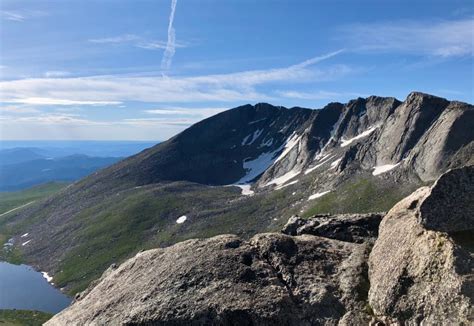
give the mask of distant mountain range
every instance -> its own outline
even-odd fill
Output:
[[[82,154],[94,157],[126,157],[137,153],[147,148],[154,146],[160,142],[144,141],[86,141],[64,140],[0,140],[0,152],[7,150],[29,149],[39,153],[46,157],[61,157],[78,154]]]
[[[429,184],[448,169],[474,163],[474,107],[470,104],[453,101],[414,91],[402,102],[394,98],[372,96],[353,100],[345,104],[332,103],[319,110],[300,108],[289,109],[268,104],[246,105],[219,114],[198,123],[172,138],[91,175],[77,182],[44,201],[39,201],[9,215],[7,221],[0,221],[0,230],[14,238],[15,246],[27,262],[54,276],[54,283],[74,294],[83,289],[113,262],[120,262],[143,249],[164,246],[186,239],[232,232],[246,238],[258,232],[279,230],[291,215],[309,216],[318,213],[358,213],[388,210],[395,203],[421,185]],[[26,239],[19,238],[22,233],[30,233],[28,245],[22,246]]]
[[[115,163],[124,157],[132,155],[146,148],[151,146],[155,143],[126,141],[0,141],[0,191],[10,191],[19,190],[51,181],[74,181],[84,177],[99,169]]]
[[[25,148],[12,153],[22,153],[15,158],[19,159],[15,163],[5,164],[0,163],[0,191],[8,191],[24,189],[36,185],[53,181],[75,181],[92,173],[99,169],[117,162],[121,158],[113,158],[91,157],[84,155],[74,155],[58,158],[34,158],[34,152],[30,152],[30,156]],[[13,158],[5,161],[16,161]],[[21,157],[23,161],[18,161]],[[29,156],[30,160],[26,160]],[[5,154],[1,151],[0,154]]]

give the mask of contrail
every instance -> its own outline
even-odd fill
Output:
[[[171,11],[169,19],[168,32],[168,37],[166,47],[163,56],[161,64],[161,68],[164,70],[168,70],[170,68],[173,57],[175,53],[175,29],[173,28],[173,24],[176,6],[177,4],[177,0],[172,0],[171,3]]]

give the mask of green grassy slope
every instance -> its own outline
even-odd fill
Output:
[[[48,313],[36,311],[24,310],[0,310],[0,325],[5,326],[15,326],[19,325],[26,326],[32,326],[41,325],[51,318],[53,315]]]
[[[37,186],[24,190],[12,192],[0,192],[0,215],[8,211],[34,201],[42,199],[51,195],[55,193],[66,186],[68,183],[53,182]]]
[[[7,225],[13,212],[29,206],[56,193],[67,186],[67,183],[53,182],[37,186],[24,190],[13,192],[0,192],[0,245],[2,245],[18,230],[24,228],[25,224],[17,225],[16,228],[12,228],[11,226]],[[0,259],[6,260],[16,264],[21,262],[20,252],[16,249],[9,251],[0,250]]]
[[[262,196],[246,197],[240,195],[240,190],[234,187],[212,187],[178,182],[165,185],[155,185],[122,192],[80,212],[71,227],[74,231],[74,242],[76,246],[64,255],[54,279],[55,284],[60,287],[65,287],[72,294],[82,291],[91,281],[99,277],[110,264],[121,262],[143,249],[168,246],[177,242],[193,238],[204,238],[226,233],[235,233],[244,236],[250,236],[258,232],[271,229],[274,222],[275,211],[286,211],[290,205],[280,191]],[[185,214],[188,218],[184,224],[177,224],[175,219]]]
[[[316,214],[327,213],[339,214],[344,213],[358,213],[379,212],[388,211],[393,205],[416,189],[416,186],[412,186],[407,189],[400,187],[396,187],[392,184],[386,185],[375,182],[369,178],[363,178],[358,180],[349,182],[342,185],[335,191],[327,194],[315,200],[311,201],[311,205],[301,216],[308,217]]]

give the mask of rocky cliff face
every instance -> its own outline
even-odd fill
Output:
[[[142,252],[120,266],[109,268],[98,282],[76,298],[75,303],[49,321],[46,325],[103,325],[107,324],[154,325],[423,325],[467,325],[473,321],[472,305],[474,298],[474,230],[472,226],[472,198],[474,166],[448,171],[431,187],[423,187],[394,206],[383,219],[381,214],[326,216],[321,215],[307,220],[292,217],[283,231],[288,234],[269,233],[257,235],[247,241],[232,235],[224,235],[204,240],[189,240],[164,249],[156,249]],[[452,210],[436,208],[445,206],[457,208]]]

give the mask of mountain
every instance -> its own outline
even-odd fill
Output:
[[[207,239],[193,239],[167,247],[140,252],[120,266],[112,265],[99,280],[77,296],[73,304],[48,321],[46,325],[277,325],[468,325],[472,320],[474,292],[473,255],[474,208],[471,196],[474,190],[474,166],[447,171],[432,187],[422,187],[395,205],[382,220],[378,214],[322,216],[306,219],[291,218],[284,231],[294,234],[270,233],[258,234],[248,240],[232,235],[222,235]],[[361,230],[371,231],[364,235]]]
[[[121,158],[113,158],[91,157],[84,155],[73,155],[65,157],[55,158],[44,158],[40,156],[26,155],[30,151],[22,149],[16,149],[9,152],[15,154],[20,153],[24,155],[19,156],[17,161],[9,160],[11,163],[1,162],[0,167],[0,191],[8,191],[24,189],[36,185],[53,181],[74,181],[86,176],[99,169],[117,162]]]
[[[46,158],[46,157],[39,148],[10,148],[1,150],[0,151],[0,166],[11,164],[21,163],[23,162]]]
[[[47,199],[13,212],[0,221],[1,232],[14,240],[13,253],[2,253],[5,258],[14,253],[22,255],[26,262],[54,276],[54,283],[72,293],[83,290],[113,262],[120,262],[144,249],[163,247],[191,238],[205,238],[219,234],[234,233],[246,239],[259,232],[280,230],[289,216],[297,214],[305,217],[323,213],[362,213],[388,210],[398,201],[420,186],[430,184],[446,170],[474,163],[474,107],[469,104],[447,100],[414,91],[402,103],[394,98],[375,97],[359,98],[345,104],[332,103],[319,110],[277,107],[267,104],[247,105],[223,112],[196,124],[169,140],[90,175]],[[21,246],[20,234],[30,233],[28,245]]]
[[[0,158],[2,155],[1,153],[8,153],[9,151],[30,150],[38,153],[45,157],[51,157],[56,158],[74,155],[81,154],[93,157],[126,157],[137,153],[156,144],[158,142],[142,141],[100,141],[68,140],[8,140],[0,140]]]

